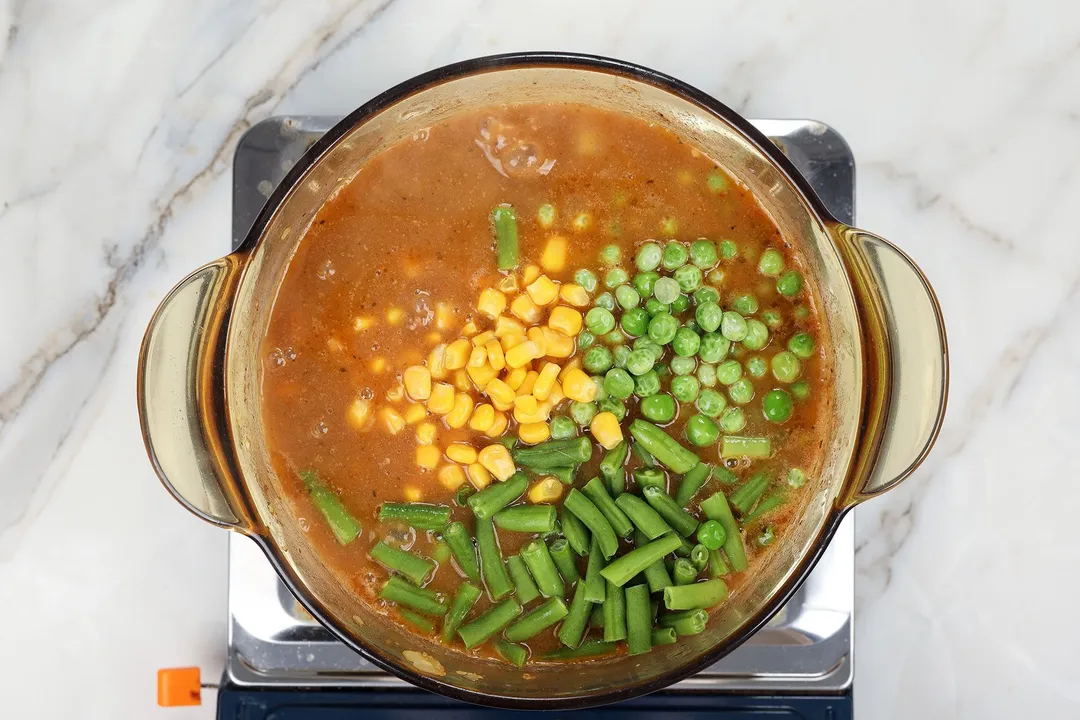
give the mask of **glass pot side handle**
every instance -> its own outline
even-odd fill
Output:
[[[946,332],[941,309],[933,289],[920,268],[899,248],[875,234],[838,223],[831,229],[853,267],[857,282],[863,282],[867,291],[864,296],[875,307],[864,309],[875,319],[864,340],[871,345],[865,354],[868,363],[879,367],[867,373],[867,383],[877,383],[877,388],[868,387],[870,430],[867,437],[877,445],[857,475],[860,479],[844,502],[850,507],[893,488],[910,475],[925,460],[936,440],[944,418],[948,392],[948,354]]]
[[[236,282],[242,265],[230,255],[196,270],[172,289],[154,313],[141,345],[137,381],[138,407],[144,442],[151,462],[163,485],[183,506],[203,520],[226,528],[250,532],[252,525],[236,480],[225,421],[223,370],[225,338]]]

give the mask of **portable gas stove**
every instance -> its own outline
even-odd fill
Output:
[[[309,616],[280,581],[257,545],[236,534],[230,534],[228,656],[218,696],[218,720],[380,718],[408,718],[424,713],[456,718],[497,717],[527,714],[479,707],[429,694],[379,669],[339,642]],[[720,662],[662,692],[615,705],[574,713],[578,716],[633,717],[661,713],[663,717],[792,718],[841,720],[852,716],[854,555],[853,521],[849,515],[809,579],[771,623]],[[248,130],[239,143],[234,157],[232,246],[241,243],[268,196],[306,149],[337,121],[330,117],[287,116],[267,119]],[[772,139],[798,167],[836,218],[851,224],[854,219],[854,158],[839,133],[819,122],[803,120],[757,120],[752,123]],[[529,713],[529,717],[571,715],[565,712]]]

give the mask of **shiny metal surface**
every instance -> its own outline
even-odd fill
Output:
[[[809,579],[773,621],[730,655],[704,671],[673,686],[668,691],[735,691],[817,693],[842,692],[851,686],[853,669],[851,660],[854,594],[854,520],[849,514]],[[247,538],[232,532],[230,542],[228,677],[236,685],[408,687],[407,683],[381,671],[343,645],[307,615],[280,581],[259,548]],[[251,128],[240,141],[234,159],[232,245],[242,241],[268,195],[306,148],[335,123],[337,118],[291,116],[271,118]],[[803,120],[760,120],[752,122],[782,148],[816,190],[820,198],[838,219],[851,224],[854,214],[854,158],[840,134],[820,122]]]

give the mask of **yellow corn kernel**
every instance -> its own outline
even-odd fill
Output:
[[[492,405],[484,403],[476,407],[469,422],[470,429],[480,432],[486,432],[494,422],[495,418],[495,411]]]
[[[416,463],[418,467],[428,470],[434,470],[437,466],[441,457],[441,453],[438,448],[433,445],[422,445],[417,447],[416,452]]]
[[[427,411],[424,405],[420,404],[410,404],[406,410],[404,416],[407,424],[413,425],[424,419],[427,415]]]
[[[527,339],[537,345],[538,358],[546,354],[546,340],[543,327],[535,326],[528,329],[527,334]]]
[[[506,335],[499,338],[500,344],[505,354],[505,352],[518,345],[526,341],[526,336],[522,334],[523,335]]]
[[[571,338],[576,337],[581,330],[583,321],[581,313],[573,309],[563,306],[552,308],[548,321],[548,326],[552,329],[557,331]]]
[[[537,399],[542,401],[547,400],[550,395],[551,391],[556,383],[560,368],[555,363],[547,362],[542,368],[533,387],[532,393]]]
[[[471,367],[479,367],[483,365],[487,362],[487,353],[485,348],[481,347],[473,347],[470,353],[467,365]]]
[[[423,496],[420,489],[411,485],[406,485],[403,489],[403,496],[406,501],[411,502],[418,502],[422,500]]]
[[[472,413],[474,405],[472,398],[467,393],[459,393],[455,396],[452,410],[445,416],[445,421],[448,426],[452,428],[459,428],[464,427]]]
[[[588,293],[582,286],[575,284],[563,284],[560,289],[560,296],[563,301],[576,307],[587,307],[590,303],[590,298]]]
[[[527,373],[522,383],[515,391],[519,395],[531,395],[536,381],[538,377],[538,372],[529,370]]]
[[[509,418],[505,413],[496,411],[494,420],[491,426],[484,434],[489,437],[500,437],[506,430],[509,423]]]
[[[517,422],[522,424],[543,422],[547,420],[550,412],[550,406],[542,407],[533,395],[520,395],[515,399],[514,406],[514,417]]]
[[[485,488],[491,483],[491,475],[484,466],[478,463],[471,463],[466,469],[469,481],[478,490]]]
[[[433,413],[439,415],[445,415],[451,411],[454,403],[455,391],[452,385],[445,383],[438,383],[433,386],[430,397],[427,402],[427,408]]]
[[[575,342],[572,338],[550,329],[551,328],[543,328],[543,332],[545,340],[545,345],[546,355],[550,357],[561,358],[566,358],[572,356],[575,350]]]
[[[463,443],[452,443],[446,450],[446,456],[453,461],[464,465],[468,465],[477,462],[477,451],[470,445]]]
[[[484,347],[491,340],[495,337],[494,331],[488,330],[472,336],[472,342],[475,347]]]
[[[496,443],[483,448],[478,455],[478,462],[500,481],[506,481],[515,473],[516,467],[508,449],[504,446]]]
[[[386,319],[389,324],[393,326],[400,325],[404,319],[404,311],[400,308],[392,307],[386,311]]]
[[[527,323],[534,324],[538,322],[542,316],[541,309],[527,294],[516,296],[510,305],[510,312],[514,315]]]
[[[568,244],[566,237],[555,235],[549,238],[546,242],[540,258],[540,263],[544,270],[550,272],[563,271],[565,264]]]
[[[383,408],[380,412],[380,416],[385,430],[392,435],[397,435],[403,430],[406,424],[403,416],[395,410],[391,408]]]
[[[557,406],[566,397],[564,394],[560,383],[556,382],[552,388],[549,396],[545,402],[549,403],[553,407]]]
[[[360,332],[373,327],[375,323],[375,319],[369,316],[361,316],[354,319],[353,325],[355,332]]]
[[[382,357],[376,357],[369,363],[369,367],[372,372],[376,374],[379,374],[385,371],[387,363],[386,359]]]
[[[496,284],[497,289],[505,293],[512,293],[517,291],[519,287],[517,277],[513,272],[501,278]]]
[[[565,383],[566,377],[571,371],[580,367],[580,361],[576,358],[571,360],[563,366],[562,370],[560,373],[559,378],[560,382]]]
[[[497,372],[502,370],[505,366],[505,358],[503,349],[499,341],[493,338],[484,345],[489,365]]]
[[[566,396],[577,402],[590,402],[595,399],[598,391],[596,384],[591,378],[578,368],[574,368],[568,372],[562,381],[562,388]]]
[[[436,306],[435,316],[437,329],[445,330],[451,328],[456,323],[455,310],[447,303],[443,302],[439,302]]]
[[[425,422],[418,425],[416,430],[417,442],[422,445],[432,445],[436,439],[437,428],[435,424],[430,422]]]
[[[523,284],[527,286],[535,281],[540,276],[540,268],[535,265],[528,265],[523,271],[522,278]]]
[[[475,323],[471,319],[463,325],[462,330],[462,335],[467,336],[472,336],[476,334],[478,329]]]
[[[489,382],[497,376],[498,372],[490,364],[486,364],[478,368],[471,367],[467,368],[467,374],[472,381],[476,388],[482,391],[486,388]]]
[[[505,382],[508,386],[516,392],[520,388],[526,377],[529,371],[524,367],[509,370]]]
[[[481,313],[493,319],[499,317],[506,307],[507,303],[505,294],[493,288],[487,288],[481,292],[476,309]]]
[[[448,489],[453,490],[457,489],[466,482],[465,470],[459,465],[450,465],[445,465],[438,470],[437,477],[440,483]]]
[[[525,335],[525,328],[521,323],[514,319],[506,316],[500,316],[496,319],[494,332],[495,336],[501,338],[510,335]]]
[[[405,390],[403,384],[399,381],[388,389],[385,394],[386,401],[394,402],[398,402],[405,398]]]
[[[473,388],[470,377],[465,370],[454,370],[453,383],[455,388],[461,392],[468,392]]]
[[[403,382],[410,399],[416,401],[423,401],[429,398],[431,391],[431,371],[426,367],[418,365],[414,365],[406,369],[403,374]]]
[[[442,334],[436,331],[432,331],[426,334],[425,339],[428,343],[435,344],[442,342]]]
[[[516,393],[508,384],[496,378],[488,383],[485,389],[486,394],[492,401],[492,403],[497,410],[509,410],[513,405]]]
[[[526,341],[513,347],[505,353],[505,364],[512,369],[521,367],[535,358],[543,357],[537,344],[531,341]]]
[[[545,306],[554,302],[558,299],[559,285],[551,280],[546,276],[540,276],[532,283],[527,286],[526,290],[529,296],[536,305],[541,306]]]
[[[446,347],[444,359],[444,363],[447,370],[452,370],[464,368],[467,364],[470,352],[470,343],[467,339],[459,338]]]
[[[359,429],[363,429],[367,426],[371,419],[373,407],[371,402],[362,398],[357,398],[350,406],[347,413],[348,422],[355,427]]]
[[[543,442],[550,438],[550,425],[546,422],[540,422],[536,423],[526,423],[519,426],[518,431],[519,438],[522,442],[530,444],[535,444]]]
[[[528,498],[531,503],[549,503],[557,501],[561,497],[563,490],[563,485],[557,478],[548,476],[537,481],[528,492]]]
[[[429,354],[428,359],[428,368],[431,378],[438,380],[443,379],[447,376],[445,362],[445,358],[446,344],[441,344],[434,347]]]
[[[623,439],[623,434],[617,417],[612,412],[606,411],[597,414],[590,423],[590,430],[594,438],[606,449],[612,449],[618,445]]]

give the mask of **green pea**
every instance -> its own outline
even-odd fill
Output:
[[[552,418],[550,425],[551,438],[556,440],[574,438],[577,434],[577,427],[571,418],[560,415]]]
[[[601,249],[599,257],[602,264],[606,266],[613,266],[620,263],[622,254],[619,246],[612,244],[613,245],[608,245]]]
[[[658,243],[652,242],[647,242],[638,249],[635,259],[635,263],[638,269],[643,272],[653,271],[660,265],[662,257],[662,250]]]
[[[676,412],[676,405],[674,400],[671,395],[661,393],[648,396],[641,401],[640,406],[641,413],[648,419],[657,423],[666,423],[671,421],[675,418]]]
[[[705,362],[714,363],[721,361],[728,353],[731,346],[731,342],[720,334],[715,332],[707,332],[702,337],[698,353],[701,360]]]
[[[719,252],[721,259],[728,260],[735,258],[738,253],[738,245],[732,240],[726,239],[719,242]]]
[[[786,478],[788,485],[794,488],[801,488],[805,483],[807,478],[805,472],[799,468],[791,468],[788,472]]]
[[[604,379],[603,375],[593,375],[591,378],[596,386],[597,388],[597,393],[595,398],[595,402],[598,403],[602,401],[608,397],[608,394],[603,385]]]
[[[689,254],[691,263],[701,269],[711,268],[717,261],[717,253],[715,243],[706,239],[700,239],[691,245]]]
[[[716,375],[719,382],[725,385],[731,385],[742,378],[743,370],[742,366],[737,360],[731,359],[718,364],[716,368]]]
[[[693,299],[695,306],[700,306],[706,303],[712,303],[717,304],[719,300],[719,294],[714,288],[707,286],[703,286],[693,293]]]
[[[603,292],[594,299],[594,305],[597,307],[603,308],[609,311],[613,311],[617,305],[612,294],[607,292]]]
[[[746,365],[747,370],[752,377],[759,378],[764,376],[768,369],[768,364],[765,359],[760,356],[753,356],[747,360]]]
[[[681,243],[677,241],[671,241],[664,246],[662,256],[662,265],[664,269],[671,271],[682,266],[687,262],[689,254],[685,246]]]
[[[806,400],[810,394],[809,382],[805,379],[801,379],[792,384],[790,389],[793,396],[796,400]]]
[[[741,431],[745,428],[746,424],[745,414],[741,407],[731,407],[723,411],[718,421],[721,428],[724,433],[729,434],[737,433]]]
[[[710,417],[717,417],[723,412],[727,405],[727,401],[723,394],[707,387],[701,391],[697,399],[696,404],[697,409],[703,414]]]
[[[671,315],[667,313],[662,312],[652,316],[648,326],[648,337],[659,345],[665,345],[672,342],[679,328],[677,320]]]
[[[633,350],[648,350],[653,356],[654,362],[658,362],[664,354],[664,349],[659,345],[647,337],[639,337],[633,342]]]
[[[673,350],[677,355],[685,357],[691,357],[697,354],[700,344],[700,336],[693,330],[687,327],[683,327],[678,329],[672,341],[671,345]]]
[[[796,295],[803,288],[803,277],[798,271],[793,270],[783,273],[778,279],[776,285],[777,291],[782,295],[788,297]]]
[[[600,412],[612,412],[620,422],[624,419],[627,413],[627,409],[625,404],[621,399],[610,396],[599,402],[598,407]]]
[[[767,420],[776,423],[782,423],[787,421],[791,416],[793,409],[793,404],[791,395],[787,392],[781,389],[774,389],[766,394],[762,401],[763,414]]]
[[[736,403],[741,405],[749,403],[754,398],[754,388],[750,379],[743,377],[728,387],[728,394],[731,400]]]
[[[801,359],[808,359],[813,355],[815,347],[814,340],[810,334],[803,332],[792,336],[788,343],[788,349],[797,357]]]
[[[666,377],[672,374],[669,365],[665,364],[660,364],[655,367],[655,370],[660,378]]]
[[[706,277],[709,283],[716,286],[722,286],[726,276],[724,270],[717,268],[709,272]]]
[[[689,307],[690,301],[688,296],[680,294],[671,304],[672,313],[680,313],[684,311]]]
[[[697,372],[697,376],[703,387],[711,388],[717,384],[716,369],[715,365],[706,363],[703,363],[699,365]]]
[[[596,345],[588,349],[585,353],[582,359],[582,365],[585,371],[594,374],[601,374],[607,372],[613,365],[613,356],[611,351],[606,347],[600,345]]]
[[[586,350],[594,344],[596,340],[596,336],[591,332],[587,330],[582,330],[577,337],[577,348],[580,350]]]
[[[723,546],[727,539],[727,532],[723,525],[717,520],[706,520],[697,530],[696,535],[698,542],[710,550],[718,550]]]
[[[722,335],[729,340],[733,342],[740,342],[746,337],[747,331],[747,324],[745,318],[737,312],[728,311],[723,314],[720,330]]]
[[[633,283],[635,288],[642,298],[648,298],[652,296],[656,280],[660,277],[658,273],[651,271],[638,273],[634,278]]]
[[[681,290],[677,281],[669,277],[661,277],[655,282],[653,294],[657,301],[666,304],[670,304],[680,296]]]
[[[594,307],[585,315],[585,325],[588,330],[596,335],[603,335],[611,331],[615,326],[615,320],[611,310],[603,307]]]
[[[761,321],[754,319],[747,320],[747,332],[746,336],[742,342],[747,349],[754,350],[759,350],[763,348],[768,344],[769,338],[769,332],[767,326]]]
[[[749,294],[745,294],[736,297],[732,302],[732,308],[736,311],[745,316],[754,314],[758,311],[759,305],[757,298],[753,295]]]
[[[699,447],[706,447],[716,443],[719,437],[719,429],[714,421],[705,415],[695,414],[690,417],[686,423],[685,430],[687,440],[693,445]]]
[[[790,351],[782,351],[774,355],[771,361],[772,372],[775,378],[781,382],[788,383],[794,382],[799,376],[801,369],[801,363]]]
[[[711,301],[698,305],[695,312],[695,318],[698,325],[701,329],[707,332],[712,332],[717,330],[720,326],[723,316],[723,312],[716,303]]]
[[[661,313],[669,313],[669,305],[660,302],[654,298],[649,298],[646,302],[644,307],[651,317]]]
[[[807,319],[809,316],[809,309],[804,305],[799,305],[795,308],[794,312],[796,319],[803,320]]]
[[[605,275],[605,286],[609,288],[616,288],[628,282],[629,277],[627,271],[621,268],[616,267],[609,270]]]
[[[581,426],[588,426],[598,411],[596,403],[584,403],[575,401],[570,404],[570,414],[574,422]]]
[[[613,352],[613,363],[616,368],[625,368],[625,364],[631,352],[630,348],[624,345],[618,345]]]
[[[762,319],[770,329],[777,329],[782,323],[782,318],[779,312],[772,310],[767,310],[762,313]]]
[[[681,402],[688,403],[694,402],[698,395],[700,388],[700,384],[696,377],[689,375],[682,375],[674,377],[671,381],[670,388],[672,395]]]
[[[617,328],[603,336],[603,340],[610,345],[615,346],[621,345],[625,342],[626,338],[622,331]]]
[[[706,180],[707,189],[714,194],[721,194],[725,192],[728,186],[727,176],[720,169],[716,169],[708,173]]]
[[[695,359],[691,357],[685,357],[677,356],[672,358],[670,363],[670,367],[672,374],[678,376],[692,374],[696,368],[697,364]]]
[[[635,378],[635,383],[634,394],[641,398],[645,398],[654,395],[659,392],[661,388],[661,384],[659,376],[655,369],[649,371]]]
[[[623,369],[617,367],[608,371],[604,377],[604,385],[605,389],[610,396],[623,400],[630,397],[634,389],[634,383],[632,377]]]
[[[618,305],[624,309],[628,310],[637,307],[640,303],[641,297],[637,290],[632,286],[628,284],[618,286],[615,290],[615,298]]]
[[[673,272],[673,277],[679,285],[681,290],[685,293],[691,293],[697,290],[702,284],[702,270],[694,265],[684,265]]]
[[[653,355],[649,350],[634,350],[629,354],[626,364],[626,368],[632,375],[639,376],[651,371],[655,363]]]
[[[622,330],[628,335],[632,337],[639,337],[646,334],[650,323],[650,317],[648,313],[645,309],[639,307],[635,307],[624,312],[621,319]]]
[[[574,278],[575,283],[579,285],[588,292],[591,293],[597,289],[598,284],[598,280],[595,274],[586,269],[580,269],[575,273]]]
[[[763,252],[759,261],[758,269],[761,274],[771,277],[778,277],[783,270],[784,266],[784,260],[782,254],[775,249],[769,248]]]

